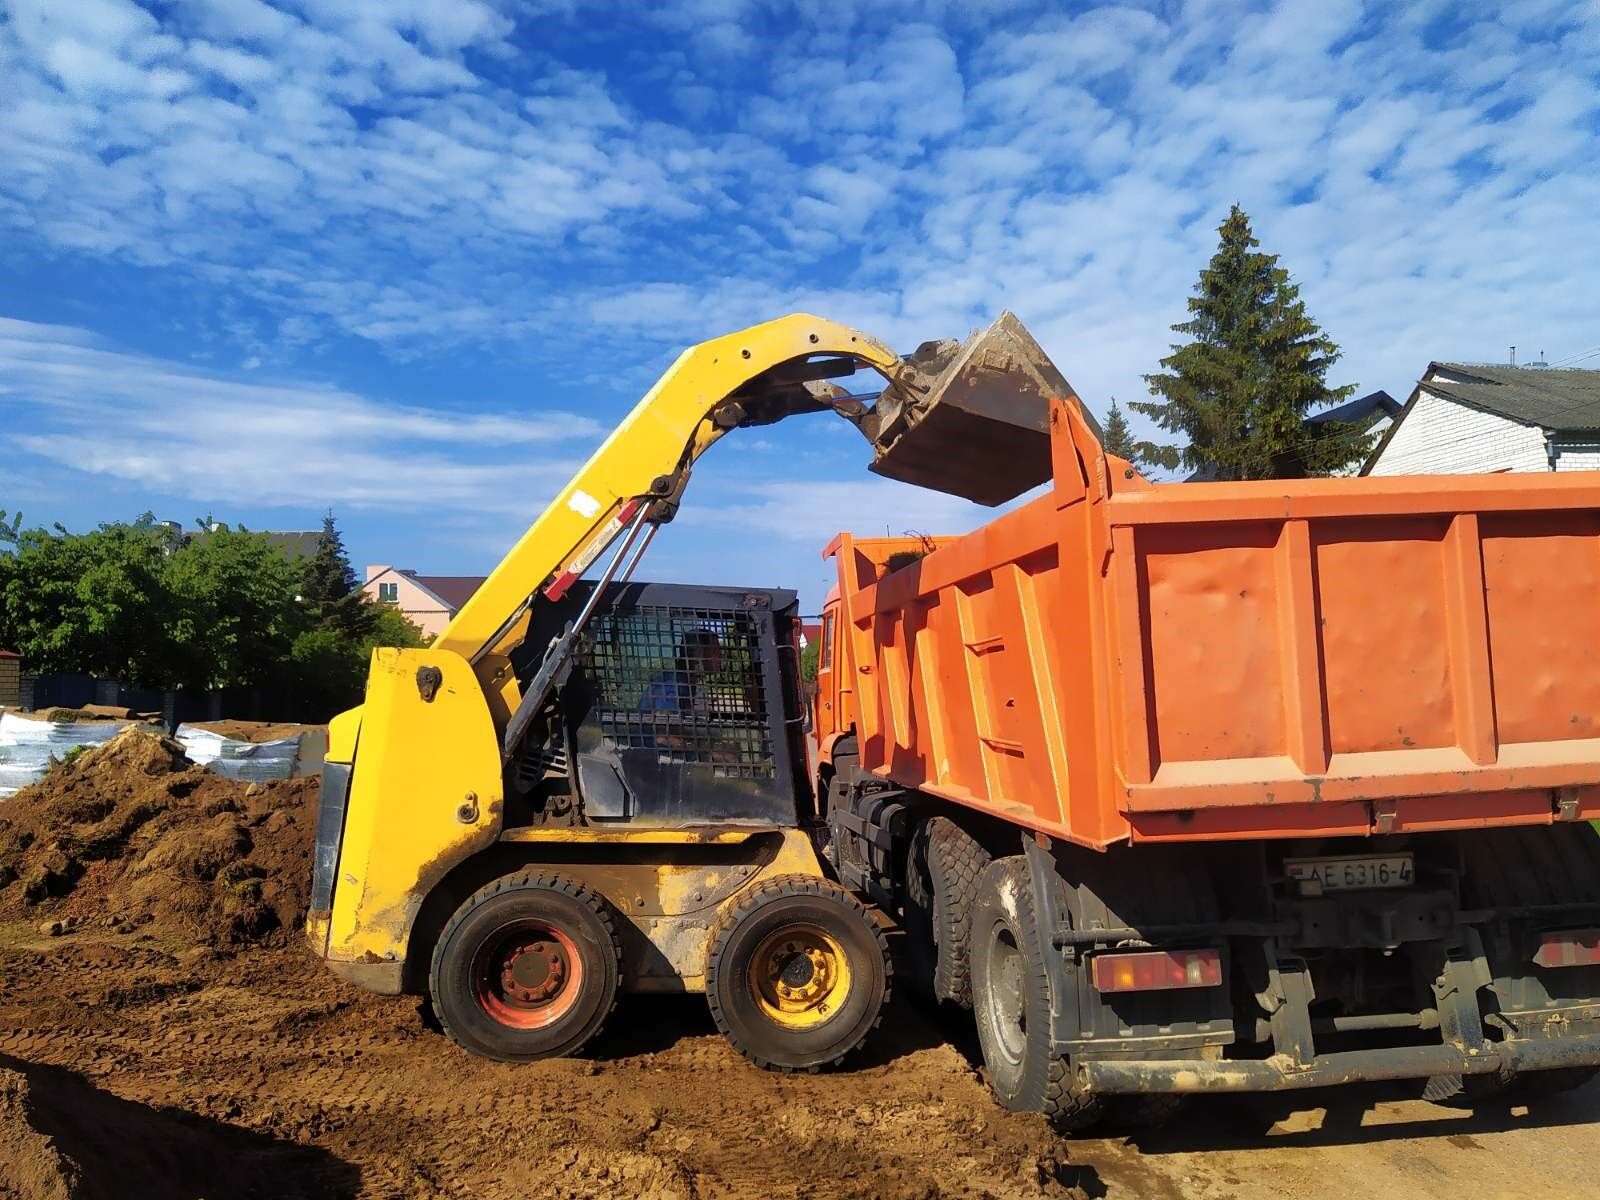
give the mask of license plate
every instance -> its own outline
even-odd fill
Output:
[[[1289,859],[1285,861],[1285,870],[1289,878],[1300,883],[1302,892],[1317,894],[1322,892],[1368,890],[1411,886],[1414,882],[1413,854],[1406,853],[1380,856],[1347,856]]]

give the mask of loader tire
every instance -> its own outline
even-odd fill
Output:
[[[887,942],[873,914],[843,887],[826,879],[802,875],[778,876],[751,889],[730,905],[711,928],[706,971],[706,996],[716,1026],[740,1052],[760,1067],[784,1071],[814,1071],[837,1064],[858,1048],[880,1021],[891,994],[892,968]]]
[[[904,925],[914,987],[935,1002],[947,1002],[969,1010],[972,1006],[969,946],[971,924],[979,877],[991,859],[983,847],[955,823],[943,817],[934,817],[918,825],[906,853]]]
[[[588,1043],[599,1031],[617,1003],[621,956],[613,919],[602,900],[582,883],[551,873],[530,870],[503,876],[475,892],[458,908],[439,935],[432,958],[428,985],[435,1014],[448,1035],[468,1052],[500,1061],[516,1062],[572,1055]]]
[[[1045,942],[1038,927],[1027,864],[1022,856],[995,859],[981,874],[971,930],[971,960],[974,1010],[982,1055],[991,1088],[1004,1106],[1014,1111],[1041,1111],[1058,1131],[1069,1134],[1087,1130],[1100,1120],[1103,1110],[1100,1098],[1078,1088],[1071,1062],[1051,1051],[1051,1015],[1058,1002],[1045,960]]]

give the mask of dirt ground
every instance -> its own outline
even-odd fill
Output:
[[[278,785],[245,796],[245,785],[196,780],[192,768],[137,747],[77,759],[53,785],[81,800],[74,822],[37,796],[1,814],[20,873],[0,888],[0,1199],[13,1200],[119,1197],[516,1197],[799,1198],[1108,1197],[1131,1200],[1399,1197],[1417,1200],[1589,1197],[1600,1193],[1587,1169],[1600,1119],[1600,1084],[1539,1107],[1468,1115],[1406,1099],[1401,1088],[1200,1101],[1161,1134],[1062,1141],[1038,1118],[1001,1111],[983,1086],[969,1029],[947,1027],[899,1002],[866,1055],[841,1073],[785,1077],[756,1070],[717,1036],[698,997],[625,1000],[589,1058],[512,1067],[470,1058],[440,1035],[415,999],[373,997],[338,982],[301,948],[293,931],[315,787]],[[18,900],[31,868],[50,854],[70,860],[87,848],[99,855],[59,893]],[[149,879],[184,883],[183,902],[164,905]],[[107,850],[106,829],[124,830],[131,812],[142,815],[114,853]],[[178,854],[203,832],[225,854]],[[91,778],[111,798],[107,811],[85,799]],[[196,936],[215,921],[226,936]]]

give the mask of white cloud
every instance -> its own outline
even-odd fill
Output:
[[[1511,4],[1484,20],[1442,1],[1369,10],[1348,0],[1085,8],[899,0],[868,6],[715,0],[658,8],[437,0],[220,0],[150,12],[125,0],[12,0],[0,36],[8,83],[0,96],[0,223],[16,251],[127,263],[241,302],[265,316],[214,326],[268,366],[354,336],[398,357],[565,351],[568,371],[634,379],[680,345],[802,307],[864,327],[907,348],[926,337],[959,334],[1007,306],[1020,312],[1094,407],[1139,397],[1230,202],[1240,200],[1347,354],[1334,379],[1403,390],[1430,357],[1497,358],[1510,341],[1558,352],[1592,345],[1600,202],[1600,20],[1593,5]]]
[[[83,330],[0,318],[0,445],[14,462],[19,453],[84,484],[85,478],[129,485],[140,491],[233,507],[248,505],[318,507],[334,502],[370,509],[429,514],[443,510],[528,515],[536,509],[530,495],[554,494],[606,429],[590,417],[547,410],[529,414],[394,405],[333,388],[290,382],[243,381],[101,346]]]

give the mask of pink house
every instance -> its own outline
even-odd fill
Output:
[[[437,636],[484,581],[485,577],[467,576],[422,576],[413,570],[384,565],[368,565],[363,590],[372,600],[394,605],[429,637]]]

